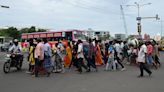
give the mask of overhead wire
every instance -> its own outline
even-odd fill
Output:
[[[76,1],[71,2],[66,0],[64,0],[65,2],[66,3],[74,7],[76,7],[86,9],[90,11],[91,11],[103,14],[108,15],[112,14],[115,15],[121,15],[120,12],[107,11],[103,11],[107,9],[105,9],[96,7],[97,6],[88,6],[87,4]],[[130,15],[128,15],[130,14],[125,14],[125,16],[131,17],[135,17]],[[84,0],[82,1],[86,2]],[[89,2],[88,1],[88,3],[89,3]]]

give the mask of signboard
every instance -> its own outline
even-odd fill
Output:
[[[28,38],[27,35],[22,35],[21,38],[23,39],[27,39]]]
[[[53,37],[53,33],[49,33],[48,35],[47,33],[47,37]]]
[[[39,38],[39,34],[35,34],[37,35],[34,35],[34,38]]]
[[[54,37],[61,37],[62,35],[62,33],[54,33]]]
[[[42,38],[46,38],[46,34],[40,34],[41,39]]]
[[[33,35],[28,35],[28,38],[33,38]]]

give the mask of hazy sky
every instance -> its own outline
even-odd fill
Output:
[[[10,6],[10,9],[8,9],[0,8],[0,27],[13,26],[21,28],[22,27],[28,27],[33,25],[38,27],[58,30],[59,29],[86,29],[91,28],[94,30],[103,30],[110,31],[111,34],[120,33],[125,33],[125,31],[122,17],[120,9],[120,5],[134,5],[134,2],[139,2],[140,4],[151,3],[153,3],[151,5],[147,5],[140,8],[140,13],[142,17],[155,17],[156,14],[159,14],[160,19],[164,19],[163,16],[164,16],[164,12],[163,8],[164,0],[0,0],[0,5],[5,5]],[[130,7],[124,6],[124,11],[128,30],[128,34],[137,34],[136,27],[137,29],[136,24],[137,8],[133,6]],[[152,36],[156,35],[157,33],[161,33],[161,26],[160,22],[155,21],[155,19],[145,19],[143,20],[142,21],[142,34],[147,33],[148,33]]]

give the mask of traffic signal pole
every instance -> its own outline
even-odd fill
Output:
[[[141,31],[142,27],[141,24],[141,20],[142,18],[140,16],[140,8],[146,5],[150,5],[152,3],[140,4],[136,2],[135,1],[134,5],[126,5],[129,6],[133,6],[137,7],[138,13],[138,15],[136,19],[137,19],[137,28],[139,36],[141,37]]]

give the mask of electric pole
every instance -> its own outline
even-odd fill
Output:
[[[139,36],[141,37],[141,31],[142,27],[141,24],[141,20],[142,18],[140,16],[140,8],[146,5],[150,5],[152,3],[140,4],[136,2],[135,1],[134,5],[126,5],[129,6],[133,6],[137,7],[138,13],[138,15],[136,19],[137,21],[137,27]]]

